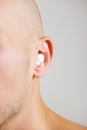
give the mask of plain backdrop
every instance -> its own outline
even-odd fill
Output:
[[[42,18],[44,31],[44,35],[49,36],[53,40],[55,51],[53,60],[51,65],[47,73],[41,79],[41,93],[44,100],[47,105],[54,111],[60,115],[68,119],[73,121],[87,126],[87,0],[36,0],[40,10]]]

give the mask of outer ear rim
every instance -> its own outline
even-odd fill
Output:
[[[44,62],[39,65],[40,66],[35,65],[34,72],[34,76],[39,78],[43,76],[45,74],[49,67],[51,63],[54,53],[54,47],[52,41],[49,37],[42,37],[44,38],[40,38],[40,45],[41,43],[38,53],[42,53],[44,56],[45,57]]]
[[[47,42],[48,44],[49,49],[50,48],[49,51],[50,49],[51,59],[53,57],[54,53],[54,45],[50,37],[44,36],[46,37],[40,38],[43,42]],[[51,45],[52,46],[50,46],[50,45]]]

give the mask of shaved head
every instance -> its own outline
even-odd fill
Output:
[[[42,26],[41,19],[40,15],[39,10],[34,0],[5,0],[7,1],[3,0],[1,1],[0,2],[0,14],[2,15],[1,17],[3,17],[3,18],[1,18],[0,21],[1,24],[1,21],[3,25],[3,19],[4,18],[4,21],[6,18],[7,23],[7,27],[6,28],[10,26],[11,28],[11,24],[14,23],[14,30],[17,31],[21,31],[21,33],[25,33],[22,35],[27,35],[28,33],[28,37],[30,35],[36,36],[35,35],[41,36],[39,35],[42,35]],[[2,12],[1,9],[3,9],[5,13],[3,16]],[[18,28],[21,30],[18,30],[17,25],[21,28]]]

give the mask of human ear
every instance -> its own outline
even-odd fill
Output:
[[[52,42],[50,39],[51,38],[45,37],[43,38],[41,38],[40,41],[40,45],[37,55],[37,60],[35,64],[34,71],[34,76],[39,77],[43,76],[44,74],[48,69],[52,60],[54,50]]]

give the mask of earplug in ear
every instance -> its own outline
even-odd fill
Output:
[[[38,54],[38,59],[36,63],[37,66],[44,62],[44,55],[42,54]]]

